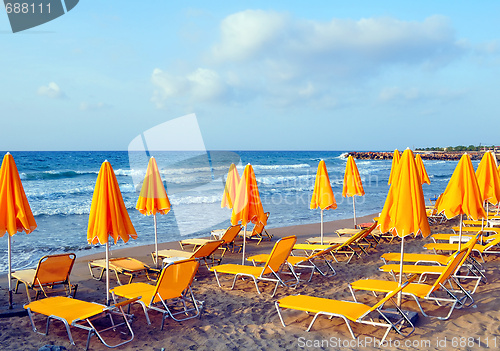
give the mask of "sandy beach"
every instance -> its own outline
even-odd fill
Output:
[[[436,350],[461,349],[496,349],[500,341],[499,313],[500,299],[500,283],[496,277],[500,272],[497,258],[493,255],[487,256],[485,266],[488,283],[480,285],[474,296],[475,304],[471,307],[455,310],[448,321],[423,317],[420,313],[414,334],[405,339],[392,330],[383,346],[377,344],[385,333],[382,329],[361,324],[351,323],[357,339],[352,339],[343,321],[338,319],[319,318],[310,332],[305,332],[313,317],[302,312],[288,310],[284,312],[286,328],[282,326],[274,306],[275,300],[291,294],[302,294],[342,300],[352,300],[347,284],[361,278],[390,279],[390,275],[377,271],[382,264],[380,257],[384,252],[399,252],[401,242],[397,239],[390,243],[384,241],[361,258],[355,258],[347,265],[345,261],[335,264],[336,275],[327,279],[316,274],[310,283],[301,283],[297,289],[278,288],[277,296],[271,299],[272,285],[260,284],[262,295],[258,295],[251,281],[238,282],[235,290],[219,289],[212,272],[201,266],[193,286],[195,297],[206,302],[201,318],[178,323],[170,319],[165,320],[164,330],[160,331],[161,313],[150,312],[152,324],[148,325],[141,309],[137,304],[131,309],[135,316],[132,326],[136,337],[132,342],[120,347],[119,350],[236,350],[241,349],[254,350],[365,349],[405,350],[413,348]],[[79,329],[71,328],[76,346],[70,345],[63,324],[53,321],[48,337],[32,332],[28,316],[0,318],[0,350],[36,350],[47,344],[63,346],[70,350],[82,350],[85,346],[87,333]],[[78,257],[71,276],[73,283],[79,283],[77,299],[104,303],[105,299],[105,282],[91,279],[87,264],[89,260],[104,256],[100,255]],[[269,230],[274,236],[272,242],[265,241],[258,245],[252,241],[247,246],[247,254],[268,253],[278,238],[296,234],[299,243],[319,234],[319,223],[279,228]],[[131,256],[150,264],[153,245],[111,251],[113,257]],[[419,237],[406,240],[405,252],[423,252],[423,244],[432,240]],[[333,233],[336,229],[352,227],[352,218],[325,223],[325,234]],[[0,278],[0,305],[5,309],[8,294],[6,276]],[[431,226],[432,232],[452,232],[451,227],[457,220],[452,220],[443,225]],[[222,263],[241,263],[241,254],[229,252]],[[24,288],[13,296],[17,307],[27,302]],[[377,299],[367,293],[359,293],[360,301],[373,305]],[[107,349],[93,336],[90,345],[91,350]],[[419,311],[414,301],[404,300],[403,309]],[[160,244],[160,248],[180,248],[177,242]],[[44,317],[37,318],[39,330],[45,330]],[[358,223],[371,221],[374,216],[366,216],[358,219]],[[432,312],[437,307],[427,303],[425,307]],[[111,282],[112,288],[118,284],[113,276]],[[140,278],[135,281],[147,281]]]

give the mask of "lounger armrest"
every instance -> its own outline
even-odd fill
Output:
[[[121,307],[126,306],[139,300],[143,297],[141,296],[139,296],[137,297],[125,300],[118,303],[116,303],[110,306],[108,309],[111,309],[117,307]]]

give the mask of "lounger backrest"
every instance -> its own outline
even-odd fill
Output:
[[[266,217],[266,223],[258,222],[255,224],[251,234],[251,236],[260,235],[264,229],[266,224],[267,224],[267,219],[269,218],[270,212],[267,212],[265,213]]]
[[[34,279],[33,285],[37,284],[44,285],[67,282],[77,256],[73,253],[64,253],[66,254],[48,255],[41,258],[38,264]]]
[[[216,240],[212,241],[208,241],[197,249],[193,254],[194,255],[190,258],[193,258],[199,259],[211,256],[224,242],[223,240]]]
[[[389,293],[381,300],[363,315],[366,315],[382,306],[389,300],[395,296],[397,294],[405,287],[409,284],[410,281],[406,281],[400,286],[396,289]]]
[[[489,249],[489,248],[494,246],[500,243],[500,234],[496,234],[492,237],[495,237],[485,245],[484,246],[484,250],[482,251]]]
[[[357,241],[363,238],[371,233],[377,224],[377,222],[375,222],[371,227],[367,228],[364,229],[355,234],[343,243],[336,247],[337,251],[342,248],[348,246]]]
[[[242,228],[241,225],[237,224],[239,225],[234,225],[228,228],[224,234],[221,238],[222,241],[223,239],[224,244],[228,244],[234,241],[237,235],[238,235]]]
[[[165,300],[182,296],[183,293],[192,283],[199,266],[199,262],[194,259],[187,259],[189,260],[176,261],[166,266],[162,271],[158,279],[153,297],[151,303],[155,303],[161,301],[161,299]]]
[[[270,255],[263,269],[261,276],[267,274],[274,272],[278,272],[281,266],[287,259],[291,252],[296,241],[296,236],[290,236],[282,238],[276,242]]]
[[[462,248],[459,252],[455,253],[452,260],[447,264],[446,269],[442,272],[438,278],[434,283],[427,295],[441,288],[441,285],[445,283],[454,272],[461,266],[461,262],[466,258],[469,251],[468,248]]]

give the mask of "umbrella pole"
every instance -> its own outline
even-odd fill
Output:
[[[401,252],[400,267],[399,282],[399,286],[403,285],[402,284],[403,268],[404,249],[404,236],[402,236],[401,239]],[[398,293],[397,303],[400,308],[401,305],[402,291]]]
[[[321,227],[320,231],[321,235],[321,245],[323,245],[323,210],[321,210]]]
[[[7,233],[8,241],[8,279],[9,299],[9,309],[13,309],[13,302],[12,289],[11,276],[12,272],[11,261],[11,237],[9,233]]]
[[[460,218],[459,231],[459,238],[458,251],[462,250],[461,249],[462,235],[462,214],[460,214]]]
[[[157,269],[158,267],[158,248],[157,231],[157,223],[156,214],[154,214],[154,222],[155,240],[155,263]]]
[[[355,201],[355,196],[351,197],[353,198],[353,204],[354,220],[354,228],[356,228],[357,224],[356,220],[356,216]]]
[[[245,265],[245,256],[246,242],[246,238],[247,224],[245,224],[244,229],[243,242],[243,246],[242,253],[243,251],[242,258],[242,265]]]
[[[106,303],[109,307],[110,304],[109,297],[109,256],[109,242],[110,241],[106,242]]]

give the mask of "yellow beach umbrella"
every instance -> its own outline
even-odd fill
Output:
[[[430,180],[425,168],[423,161],[419,153],[415,156],[415,160],[419,176],[420,176],[421,184],[422,184],[426,183],[430,185]]]
[[[234,200],[236,196],[236,192],[240,181],[240,177],[236,167],[233,162],[230,166],[227,177],[225,185],[224,192],[221,203],[221,208],[228,207],[226,208],[232,209]]]
[[[400,154],[397,148],[396,150],[395,148],[392,161],[391,171],[389,176],[388,185],[392,184],[394,175],[397,171],[397,167],[400,159]]]
[[[135,208],[145,215],[153,215],[154,219],[155,247],[155,264],[158,265],[157,259],[158,255],[157,217],[156,219],[156,213],[166,214],[170,211],[171,205],[164,187],[158,167],[155,158],[151,157],[149,161],[146,173],[138,200]]]
[[[237,189],[232,211],[231,220],[232,225],[237,225],[240,221],[244,228],[244,234],[242,264],[245,264],[246,232],[248,223],[261,223],[265,225],[267,224],[267,217],[264,212],[259,193],[256,178],[252,167],[249,163],[245,168]]]
[[[89,217],[87,236],[89,244],[106,244],[106,286],[107,302],[109,305],[109,236],[113,238],[115,245],[120,238],[125,242],[128,242],[129,238],[137,239],[137,235],[131,221],[123,200],[115,174],[110,163],[106,159],[101,166],[97,179],[93,195]]]
[[[424,197],[417,168],[413,154],[410,149],[406,149],[403,153],[398,168],[398,173],[394,180],[389,190],[383,209],[379,218],[379,226],[381,232],[391,232],[394,236],[398,236],[402,239],[401,250],[400,284],[402,283],[403,265],[404,241],[405,236],[412,234],[417,235],[420,233],[424,237],[430,236],[430,228],[427,217]]]
[[[462,214],[465,214],[474,220],[481,218],[486,219],[486,213],[483,206],[482,197],[472,163],[469,155],[464,153],[457,165],[442,196],[441,200],[437,207],[438,213],[444,213],[448,220],[460,214],[460,230],[459,249],[461,246],[462,224]]]
[[[478,184],[480,189],[483,202],[490,203],[494,205],[500,203],[500,177],[498,173],[493,155],[489,152],[485,152],[481,160],[475,173],[477,178]]]
[[[316,176],[314,189],[310,205],[310,209],[315,209],[319,207],[321,210],[321,244],[323,244],[323,210],[336,209],[337,207],[332,188],[330,182],[326,166],[324,160],[321,160],[319,163],[317,172]]]
[[[12,296],[11,275],[12,271],[11,260],[11,237],[18,232],[25,231],[27,235],[32,232],[37,226],[29,204],[25,194],[24,189],[18,171],[16,164],[12,155],[8,153],[4,156],[0,172],[0,237],[3,237],[6,232],[8,233],[8,275],[9,301],[9,309],[13,309],[12,300]]]
[[[354,227],[358,224],[356,222],[355,195],[364,196],[365,194],[362,184],[362,181],[357,167],[354,158],[350,155],[347,160],[343,184],[343,188],[342,197],[353,197]]]

